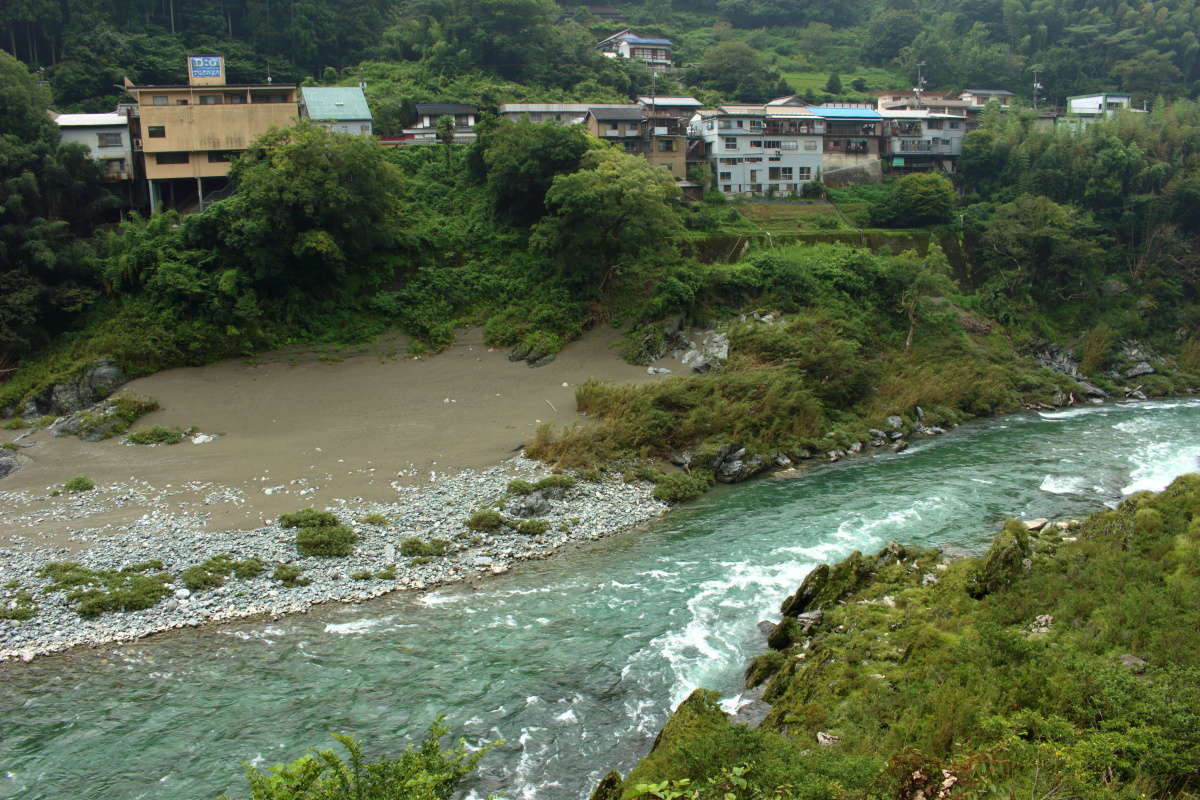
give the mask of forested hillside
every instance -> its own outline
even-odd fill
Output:
[[[230,80],[349,81],[366,76],[374,103],[395,107],[417,100],[497,103],[523,99],[606,100],[647,90],[650,78],[645,68],[601,58],[592,47],[599,37],[626,25],[673,38],[683,84],[728,99],[763,100],[787,87],[812,88],[814,77],[838,73],[847,92],[911,86],[921,61],[931,89],[1007,88],[1029,99],[1037,69],[1044,105],[1084,91],[1119,89],[1135,93],[1138,102],[1195,95],[1200,86],[1200,11],[1193,0],[1081,3],[1070,0],[856,0],[834,4],[797,0],[652,0],[610,3],[626,15],[622,21],[599,20],[584,7],[545,0],[274,0],[196,0],[18,0],[0,8],[0,45],[51,81],[56,106],[64,110],[108,110],[119,97],[122,77],[145,83],[181,82],[186,52],[218,52],[226,57]],[[396,108],[392,114],[411,114],[411,108]]]

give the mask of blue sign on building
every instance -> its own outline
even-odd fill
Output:
[[[195,56],[190,58],[191,73],[192,77],[221,77],[221,58],[216,56]]]

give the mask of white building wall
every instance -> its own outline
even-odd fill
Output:
[[[107,168],[108,163],[117,160],[123,161],[122,173],[126,179],[132,179],[133,157],[129,132],[127,125],[117,126],[69,126],[60,128],[61,140],[65,142],[77,142],[88,148],[92,156],[106,165],[106,171],[113,175],[113,169]],[[101,138],[106,140],[114,135],[119,136],[120,144],[101,144]],[[99,134],[106,134],[102,138]]]
[[[357,120],[355,121],[325,122],[318,122],[317,124],[332,132],[353,135],[373,135],[372,120]]]
[[[707,118],[692,126],[703,135],[718,189],[723,193],[733,195],[745,194],[764,195],[774,192],[783,195],[799,192],[804,184],[819,178],[822,159],[822,135],[777,135],[764,133],[762,120],[742,118],[743,127],[719,128],[719,121]],[[707,122],[714,122],[712,129],[707,128]]]

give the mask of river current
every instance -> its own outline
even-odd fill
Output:
[[[1079,517],[1134,491],[1163,488],[1178,474],[1200,470],[1200,399],[1109,405],[1017,415],[966,425],[944,437],[920,441],[901,454],[815,466],[800,480],[762,480],[713,492],[646,529],[628,532],[471,586],[448,587],[419,597],[401,593],[357,606],[333,606],[283,620],[246,622],[161,636],[124,646],[76,652],[0,669],[0,798],[120,800],[193,800],[244,791],[239,762],[266,764],[297,758],[309,747],[332,745],[328,732],[357,734],[371,756],[395,750],[419,737],[438,714],[471,743],[505,740],[485,758],[470,791],[531,800],[573,800],[584,796],[609,768],[627,769],[646,751],[671,709],[697,686],[720,690],[734,706],[743,668],[765,646],[757,622],[778,619],[778,605],[816,564],[883,547],[889,539],[971,553],[982,551],[1004,517]]]

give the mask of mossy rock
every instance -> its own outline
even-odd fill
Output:
[[[1009,520],[1001,531],[995,538],[983,561],[968,577],[967,590],[971,597],[978,599],[1007,587],[1024,572],[1024,561],[1030,557],[1031,550],[1029,532],[1023,524],[1016,520]]]
[[[751,689],[765,682],[782,669],[786,662],[786,656],[778,650],[773,649],[761,654],[754,659],[746,670],[745,679],[745,688]]]
[[[588,800],[621,800],[623,792],[623,782],[620,773],[615,770],[608,773],[597,785],[590,796]]]
[[[866,583],[874,572],[873,565],[858,551],[854,551],[850,556],[832,567],[822,564],[809,573],[797,592],[785,600],[781,607],[781,611],[785,617],[795,617],[809,610],[818,610],[836,603]]]
[[[657,736],[649,754],[628,774],[625,785],[630,786],[662,780],[671,777],[679,758],[681,749],[688,747],[690,742],[707,737],[730,726],[729,718],[719,707],[720,693],[711,690],[696,689],[676,709]]]

